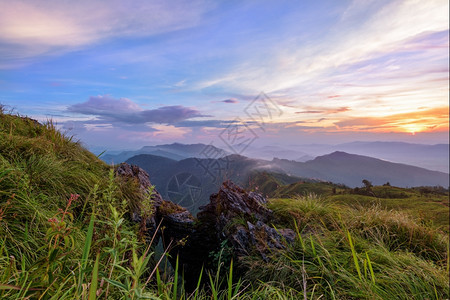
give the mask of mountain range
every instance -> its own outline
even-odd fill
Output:
[[[125,161],[130,158],[134,156],[142,154],[146,154],[155,155],[172,159],[177,161],[193,157],[201,157],[203,151],[209,147],[208,149],[214,151],[222,156],[230,153],[222,149],[216,147],[212,145],[208,145],[200,143],[196,144],[191,144],[171,143],[173,144],[168,144],[152,146],[145,146],[138,150],[123,151],[118,153],[112,154],[107,153],[101,156],[101,159],[107,163],[112,164],[118,164]]]
[[[258,159],[271,160],[275,158],[284,159],[300,162],[305,162],[313,159],[318,156],[329,154],[336,151],[340,151],[348,153],[372,157],[396,163],[402,163],[441,172],[449,173],[449,144],[443,144],[429,145],[398,142],[352,142],[335,145],[317,144],[313,144],[282,146],[274,145],[259,147],[249,147],[242,155]],[[212,145],[207,145],[199,143],[195,144],[186,144],[174,143],[170,144],[151,146],[145,146],[138,150],[124,151],[117,153],[107,153],[100,157],[106,162],[117,164],[139,154],[150,154],[169,158],[177,161],[193,157],[202,158],[209,157],[204,153],[206,149],[215,153],[220,153],[220,157],[224,156],[232,153]]]
[[[429,170],[414,166],[381,160],[376,158],[337,151],[305,162],[299,162],[291,160],[275,158],[271,160],[256,159],[238,155],[230,155],[217,159],[209,159],[189,158],[178,161],[170,158],[147,154],[139,154],[128,159],[127,163],[138,165],[148,172],[153,183],[164,196],[176,203],[195,211],[208,200],[209,195],[213,193],[222,182],[229,179],[242,185],[249,185],[252,179],[252,173],[260,171],[267,171],[286,175],[293,181],[324,181],[354,187],[362,186],[362,180],[366,179],[376,185],[381,185],[387,183],[401,187],[426,186],[442,186],[447,188],[449,184],[449,175],[443,172]]]
[[[313,159],[315,157],[331,153],[337,151],[341,151],[353,154],[368,156],[392,162],[408,164],[432,170],[449,173],[449,144],[438,144],[432,145],[397,142],[366,142],[356,141],[356,142],[337,144],[338,145],[316,144],[293,145],[287,146],[268,146],[257,148],[249,148],[245,154],[251,157],[271,160],[272,158],[276,158],[292,160],[303,162]]]

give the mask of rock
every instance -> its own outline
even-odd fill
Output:
[[[269,261],[271,252],[275,249],[284,249],[287,243],[292,243],[295,238],[295,232],[289,229],[282,229],[278,230],[268,225],[273,218],[273,212],[267,208],[267,201],[260,193],[247,192],[230,181],[225,181],[217,193],[210,196],[210,203],[201,208],[196,220],[188,210],[172,202],[163,200],[161,196],[157,191],[153,189],[153,214],[144,219],[138,206],[132,211],[132,219],[140,223],[147,232],[147,237],[155,235],[157,241],[162,235],[164,247],[169,251],[169,260],[174,266],[178,256],[181,265],[180,272],[184,272],[186,281],[186,289],[191,290],[195,289],[200,271],[204,268],[216,270],[210,258],[212,254],[219,253],[224,243],[230,245],[238,269],[240,259],[256,254],[260,255],[265,261]],[[121,163],[116,170],[117,175],[139,186],[142,200],[151,185],[148,174],[137,166]],[[159,223],[160,231],[156,232]]]
[[[131,215],[131,219],[135,222],[141,223],[141,227],[145,228],[147,236],[153,237],[154,234],[161,234],[156,232],[158,225],[161,224],[160,228],[164,228],[163,235],[167,244],[172,240],[176,243],[186,238],[192,230],[194,222],[194,218],[188,210],[170,201],[165,201],[157,190],[152,187],[148,173],[138,166],[125,163],[121,163],[115,170],[116,176],[121,177],[125,183],[134,183],[139,186],[140,192],[136,195],[140,198],[136,200],[137,204],[129,204],[132,208]],[[142,211],[142,205],[148,196],[149,189],[152,190],[151,202],[152,208],[152,214],[144,217]]]
[[[121,163],[115,170],[116,175],[127,178],[131,178],[135,179],[139,183],[139,187],[145,194],[152,185],[148,173],[137,165],[131,165],[127,163]],[[154,198],[158,201],[162,200],[161,195],[154,189]]]
[[[198,215],[198,219],[200,223],[210,224],[207,226],[215,229],[218,240],[228,239],[233,246],[236,256],[245,256],[256,250],[263,258],[272,248],[281,249],[285,248],[284,243],[293,241],[295,234],[291,229],[284,229],[279,231],[265,224],[273,218],[273,212],[267,208],[267,201],[261,194],[252,192],[247,192],[230,181],[224,182],[218,193],[211,195],[209,204],[203,207]],[[243,220],[247,226],[233,226],[232,224]]]
[[[193,230],[194,222],[194,218],[191,213],[184,208],[172,202],[163,200],[161,204],[157,209],[156,214],[156,220],[158,224],[161,223],[162,232],[164,245],[166,247],[171,243],[172,246],[180,245],[184,246],[186,239],[192,234]]]
[[[155,213],[163,201],[162,197],[157,190],[152,187],[148,173],[137,165],[130,165],[127,163],[122,163],[116,167],[115,174],[118,177],[122,179],[122,184],[126,185],[128,184],[132,186],[135,185],[139,187],[139,191],[130,191],[129,199],[133,202],[130,203],[130,214],[131,220],[137,223],[140,223],[140,232],[150,238],[159,233],[156,233],[157,224],[157,218]],[[143,212],[143,206],[147,201],[149,190],[152,190],[151,205],[151,213],[144,215]],[[150,206],[148,202],[147,206]]]
[[[207,206],[200,207],[201,212],[197,215],[200,221],[203,218],[208,218],[207,215],[213,215],[217,217],[222,215],[227,221],[239,216],[246,218],[253,218],[265,222],[272,217],[272,211],[267,208],[267,201],[261,194],[252,192],[247,192],[230,181],[223,182],[223,184],[218,193],[210,196],[210,202]]]
[[[273,218],[273,212],[266,207],[267,201],[263,196],[257,193],[247,192],[230,181],[223,183],[218,193],[211,195],[209,204],[200,208],[196,223],[189,214],[174,223],[169,217],[166,227],[168,234],[164,233],[165,239],[184,240],[169,252],[172,258],[178,256],[185,274],[190,274],[195,281],[186,283],[186,288],[195,288],[196,279],[202,267],[215,269],[209,258],[212,253],[218,253],[223,242],[227,241],[232,246],[232,250],[235,261],[238,265],[240,259],[253,254],[259,254],[265,261],[269,261],[270,253],[275,249],[284,249],[287,243],[292,243],[295,238],[295,232],[289,229],[283,229],[277,230],[266,224]],[[179,219],[185,212],[171,215]]]

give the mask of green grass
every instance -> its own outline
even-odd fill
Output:
[[[424,222],[447,232],[449,229],[449,197],[444,195],[436,195],[422,196],[417,192],[412,192],[404,191],[408,194],[408,198],[403,198],[397,199],[393,198],[389,199],[385,199],[367,196],[347,194],[330,196],[326,198],[329,202],[339,204],[343,207],[350,207],[361,206],[368,207],[376,205],[384,209],[389,210],[403,211],[411,215],[419,222]]]
[[[309,194],[324,195],[331,195],[335,193],[345,192],[346,188],[342,186],[327,182],[298,182],[287,185],[281,186],[274,191],[271,195],[272,197],[283,198],[289,198],[297,196],[304,196]]]
[[[139,192],[136,182],[115,178],[112,169],[70,137],[57,130],[52,122],[42,126],[29,119],[0,112],[0,299],[9,299],[444,299],[449,297],[448,196],[430,193],[423,195],[417,190],[407,190],[390,187],[374,187],[374,191],[387,198],[381,198],[339,193],[347,191],[337,188],[337,195],[333,195],[333,184],[307,183],[283,186],[282,178],[271,177],[264,189],[285,188],[286,199],[270,199],[269,204],[275,215],[274,224],[276,228],[288,227],[297,231],[296,242],[281,251],[273,252],[268,263],[255,254],[225,265],[218,254],[218,270],[202,270],[196,290],[188,293],[184,289],[183,278],[177,272],[181,267],[181,261],[174,266],[175,272],[166,269],[160,264],[168,254],[157,256],[138,226],[128,220],[129,211],[140,205],[145,214],[151,215],[151,199]],[[407,198],[391,198],[406,192]]]
[[[444,299],[449,297],[448,276],[448,235],[425,224],[418,223],[410,215],[403,212],[384,209],[378,206],[364,206],[346,207],[318,197],[299,197],[295,199],[272,199],[270,205],[279,219],[290,222],[283,224],[298,229],[298,242],[282,254],[274,253],[274,258],[271,263],[265,264],[257,259],[248,263],[251,270],[247,273],[248,278],[258,278],[264,282],[282,283],[298,291],[303,290],[305,285],[308,299],[322,296],[326,299],[437,299]]]

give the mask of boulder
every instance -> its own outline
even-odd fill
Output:
[[[274,249],[283,249],[286,242],[293,242],[295,235],[294,231],[287,229],[278,230],[266,224],[273,219],[273,212],[267,208],[267,201],[261,194],[253,192],[247,192],[230,181],[225,181],[218,193],[211,195],[209,204],[203,207],[198,215],[198,222],[208,224],[208,228],[215,228],[217,241],[219,243],[225,239],[231,242],[235,256],[239,258],[255,252],[259,253],[263,259],[267,260],[267,254]]]
[[[202,267],[209,268],[215,268],[210,259],[211,254],[219,252],[224,241],[231,244],[232,254],[239,269],[239,261],[249,255],[258,254],[267,262],[270,258],[270,253],[276,249],[284,249],[287,243],[292,243],[295,238],[295,232],[289,229],[282,229],[278,230],[268,225],[273,218],[273,212],[267,208],[267,201],[262,195],[252,192],[247,192],[230,181],[225,181],[217,193],[210,196],[210,204],[200,208],[196,221],[188,224],[184,223],[183,232],[184,240],[171,250],[170,254],[172,258],[179,256],[179,260],[183,267],[185,274],[191,274],[194,282],[187,281],[185,286],[189,289],[190,285],[196,285],[195,281]]]
[[[273,213],[267,206],[267,200],[260,193],[248,192],[230,181],[225,181],[218,192],[210,196],[210,203],[201,207],[196,219],[187,209],[172,202],[163,200],[160,194],[153,188],[152,201],[152,215],[143,217],[138,205],[132,212],[132,220],[141,223],[147,232],[147,236],[155,236],[157,241],[162,235],[164,247],[169,251],[169,260],[174,266],[177,256],[181,266],[180,271],[184,272],[187,290],[195,289],[200,271],[204,268],[216,268],[210,256],[219,253],[224,244],[231,246],[231,254],[234,258],[238,268],[240,259],[256,254],[266,261],[270,260],[270,253],[277,249],[284,249],[288,243],[292,243],[295,238],[295,232],[289,229],[276,229],[269,225],[273,218]],[[116,175],[127,180],[131,180],[138,184],[144,198],[151,184],[148,174],[142,169],[137,166],[121,163],[116,170]],[[156,232],[159,224],[161,229]]]

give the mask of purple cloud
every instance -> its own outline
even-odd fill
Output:
[[[136,104],[129,99],[125,98],[115,99],[108,95],[100,96],[92,96],[85,102],[77,104],[72,105],[67,109],[71,112],[79,113],[89,115],[103,115],[106,113],[121,111],[126,112],[137,112],[142,109]]]
[[[140,115],[148,122],[161,123],[168,123],[172,124],[192,118],[199,117],[204,117],[207,115],[202,115],[199,111],[186,107],[179,105],[175,106],[166,106],[151,110],[146,110],[142,111]]]
[[[95,116],[103,122],[133,124],[153,123],[172,124],[196,117],[204,117],[207,115],[202,115],[198,110],[180,105],[170,106],[166,106],[154,109],[149,109],[145,110],[129,99],[123,98],[115,99],[108,95],[102,96],[92,96],[85,102],[72,105],[68,109],[69,112]]]
[[[232,97],[234,98],[229,98],[224,100],[216,101],[211,101],[211,103],[220,103],[235,104],[240,102],[237,99],[237,98]]]
[[[231,98],[229,99],[223,100],[220,102],[234,104],[240,102],[235,98]]]

